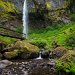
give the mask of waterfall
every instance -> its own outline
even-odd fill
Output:
[[[28,17],[28,13],[27,4],[27,0],[24,0],[23,13],[23,37],[27,39],[28,37],[28,21],[27,23],[28,19],[27,21]],[[25,34],[27,35],[24,35]]]
[[[42,54],[41,50],[39,53],[39,57],[35,59],[42,59],[41,54]]]

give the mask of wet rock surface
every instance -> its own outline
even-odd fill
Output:
[[[12,64],[12,62],[7,60],[0,60],[0,69],[4,68]]]
[[[42,50],[41,57],[44,58],[49,58],[49,52],[47,52],[44,50],[43,52]]]
[[[55,64],[53,60],[45,60],[41,59],[43,60],[39,60],[33,59],[35,60],[26,60],[28,61],[22,60],[16,60],[11,62],[13,62],[12,65],[5,67],[7,68],[0,69],[0,75],[56,75]],[[52,63],[53,63],[53,64],[52,65]]]
[[[54,49],[52,53],[53,58],[59,58],[63,56],[67,51],[67,49],[63,47],[58,47]]]

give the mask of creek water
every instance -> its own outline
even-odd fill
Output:
[[[39,54],[39,57],[36,58],[37,61],[38,58],[38,60],[43,58],[41,56],[42,52],[40,50]]]
[[[24,60],[20,59],[22,60],[12,60],[13,64],[12,62],[12,65],[5,67],[7,68],[0,69],[0,75],[56,75],[55,72],[54,65],[51,64],[55,62],[50,63],[52,62],[51,61],[47,59],[37,60],[32,59],[34,60]]]

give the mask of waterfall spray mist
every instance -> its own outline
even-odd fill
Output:
[[[27,4],[27,0],[24,0],[23,13],[23,34],[27,34],[22,36],[27,39],[28,37],[28,13]]]

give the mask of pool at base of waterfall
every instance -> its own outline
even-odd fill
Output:
[[[26,60],[28,61],[24,60],[12,60],[12,65],[7,66],[6,68],[0,69],[0,75],[56,75],[56,72],[54,60],[45,59],[39,60],[41,59],[37,60],[33,60],[35,59],[31,60]]]

